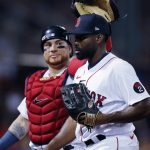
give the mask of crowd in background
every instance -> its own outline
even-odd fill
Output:
[[[20,58],[24,54],[36,54],[41,55],[40,41],[42,30],[46,28],[50,25],[62,25],[69,29],[71,29],[74,23],[74,18],[70,10],[71,0],[60,1],[60,0],[14,0],[13,1],[7,0],[0,0],[0,69],[0,136],[7,129],[10,124],[18,114],[17,107],[23,98],[24,96],[24,82],[25,78],[37,69],[36,62],[34,66],[27,66],[21,62]],[[150,45],[150,27],[150,17],[149,6],[150,2],[146,0],[143,2],[139,0],[128,0],[124,1],[120,0],[119,6],[120,4],[122,16],[127,15],[124,19],[120,19],[118,23],[112,24],[113,32],[113,38],[115,42],[113,42],[113,46],[114,52],[131,63],[136,69],[138,75],[140,79],[144,84],[149,93],[150,91]],[[137,129],[136,131],[141,143],[141,150],[150,150],[150,118],[146,118],[146,119],[136,122]],[[15,146],[10,150],[27,150],[28,141],[26,138],[21,144]],[[43,66],[41,63],[41,69]],[[38,65],[38,70],[40,67]],[[25,59],[28,61],[28,58]],[[38,58],[36,61],[38,62]]]

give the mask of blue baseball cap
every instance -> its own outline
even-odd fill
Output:
[[[96,34],[100,33],[104,35],[109,36],[111,35],[111,27],[109,22],[107,22],[102,16],[92,13],[94,14],[89,14],[81,15],[77,20],[77,22],[73,30],[74,31],[69,32],[68,34],[80,35],[89,34]]]

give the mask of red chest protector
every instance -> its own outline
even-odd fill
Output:
[[[26,93],[25,91],[27,102],[27,106],[29,122],[29,137],[32,142],[41,145],[47,144],[60,130],[62,126],[68,117],[68,115],[67,111],[64,106],[61,95],[60,90],[62,86],[66,75],[66,71],[60,76],[56,77],[55,79],[53,78],[41,78],[45,72],[45,70],[43,71],[39,71],[33,74],[28,80],[26,86]]]

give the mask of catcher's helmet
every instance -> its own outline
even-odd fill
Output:
[[[45,30],[42,35],[41,42],[41,47],[43,52],[43,46],[46,41],[53,39],[60,39],[66,41],[72,48],[72,45],[68,35],[67,36],[67,32],[65,28],[61,26],[51,26]]]

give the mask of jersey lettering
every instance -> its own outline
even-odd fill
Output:
[[[100,107],[104,106],[102,104],[102,102],[107,98],[99,94],[97,94],[97,98],[96,105]]]
[[[106,98],[106,97],[99,94],[96,94],[93,90],[91,93],[91,97],[95,100],[96,104],[98,107],[102,107],[103,106],[103,102]]]

